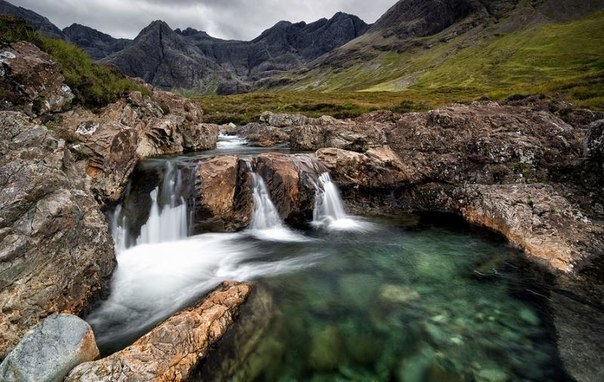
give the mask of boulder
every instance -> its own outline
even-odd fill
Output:
[[[43,318],[55,312],[81,313],[88,305],[89,301],[99,293],[116,264],[112,242],[106,222],[87,184],[85,176],[78,169],[64,141],[55,137],[46,127],[32,124],[25,115],[15,112],[0,112],[0,310],[0,359],[16,344],[22,335]]]
[[[467,185],[454,193],[455,207],[467,221],[493,230],[502,234],[511,242],[521,247],[530,258],[557,271],[572,272],[575,267],[579,268],[594,256],[602,254],[604,227],[591,221],[577,207],[572,205],[563,195],[564,185],[520,184],[516,185]]]
[[[94,360],[99,354],[91,327],[83,320],[71,314],[55,314],[46,318],[26,333],[17,346],[9,353],[0,366],[0,379],[5,382],[60,382],[76,366],[82,363]]]
[[[114,381],[118,380],[141,381],[182,381],[189,377],[200,360],[206,357],[211,348],[216,344],[230,327],[237,316],[240,308],[244,304],[252,289],[250,284],[228,281],[221,284],[200,303],[169,318],[129,347],[100,360],[81,364],[71,371],[65,381]]]
[[[0,67],[6,75],[0,77],[1,82],[6,82],[0,85],[8,95],[7,99],[12,100],[13,108],[33,114],[39,115],[59,112],[71,105],[74,95],[71,90],[66,84],[59,65],[52,60],[50,56],[31,43],[23,42],[18,42],[0,50]]]
[[[233,230],[247,225],[251,209],[251,185],[244,173],[245,165],[237,156],[221,156],[200,160],[198,168],[199,188],[199,200],[196,204],[196,223],[206,230],[216,231]]]
[[[295,225],[311,220],[314,206],[317,180],[319,175],[327,169],[311,155],[290,155],[274,153],[266,153],[253,158],[251,163],[252,169],[262,177],[270,194],[272,201],[280,215],[287,223]]]
[[[421,176],[413,166],[402,162],[398,156],[387,146],[371,149],[362,154],[356,152],[333,148],[329,148],[321,149],[316,152],[317,157],[326,165],[334,179],[341,186],[357,186],[376,189],[383,188],[389,189],[396,185],[413,183],[419,180]]]
[[[391,124],[373,120],[366,118],[361,118],[350,120],[339,120],[329,117],[323,117],[316,119],[310,119],[308,124],[291,128],[289,145],[293,150],[308,150],[315,151],[321,148],[337,148],[359,152],[364,152],[372,148],[383,146],[386,142],[386,137],[384,132]]]

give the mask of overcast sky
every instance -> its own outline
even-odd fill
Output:
[[[302,21],[311,22],[324,17],[329,18],[339,11],[355,14],[368,23],[372,23],[397,1],[395,0],[207,0],[27,0],[7,0],[12,4],[32,10],[46,17],[61,29],[75,23],[86,25],[116,37],[133,38],[152,21],[160,19],[166,21],[173,29],[191,27],[204,31],[214,37],[230,39],[252,40],[264,30],[283,20],[294,22]]]

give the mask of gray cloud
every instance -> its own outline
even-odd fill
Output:
[[[373,22],[397,1],[395,0],[291,0],[286,2],[281,0],[175,0],[84,0],[7,0],[13,4],[33,10],[47,18],[61,29],[74,23],[86,25],[116,37],[134,38],[138,32],[154,20],[163,19],[173,28],[181,28],[192,27],[206,32],[215,37],[230,39],[250,40],[256,37],[263,31],[281,20],[296,22],[301,21],[312,22],[324,17],[329,18],[339,10],[356,15],[369,23]]]

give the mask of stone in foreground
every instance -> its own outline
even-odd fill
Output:
[[[251,284],[225,281],[212,292],[197,306],[187,309],[171,317],[127,348],[100,360],[79,365],[69,375],[65,381],[179,381],[186,380],[200,360],[207,356],[210,349],[222,336],[232,324],[239,311],[240,306],[246,301],[252,290]]]
[[[47,382],[62,381],[69,371],[81,363],[94,360],[99,354],[91,327],[83,320],[71,314],[55,314],[45,319],[27,333],[11,353],[6,358],[0,366],[0,380],[7,382],[15,381],[24,382]]]

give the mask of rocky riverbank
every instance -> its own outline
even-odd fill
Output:
[[[374,112],[352,120],[265,114],[258,123],[233,129],[259,146],[286,143],[293,149],[309,153],[293,156],[271,153],[245,160],[235,156],[203,159],[196,176],[199,181],[198,230],[236,230],[247,226],[251,204],[249,167],[263,177],[279,214],[288,224],[301,225],[310,219],[318,174],[328,169],[341,190],[349,208],[357,213],[446,212],[501,234],[558,278],[558,302],[570,295],[592,314],[602,308],[604,293],[601,264],[604,235],[604,198],[602,184],[604,172],[604,114],[568,109],[548,110],[540,104],[504,105],[487,101],[464,105],[455,105],[423,113]],[[4,103],[0,115],[0,320],[0,359],[5,357],[27,330],[52,313],[67,312],[81,315],[103,291],[116,263],[103,208],[120,199],[138,160],[153,156],[214,148],[220,127],[203,123],[203,113],[195,103],[170,93],[153,91],[135,92],[95,112],[71,104],[73,97],[56,64],[33,45],[19,43],[1,48],[1,79],[22,92],[22,103]],[[571,350],[576,347],[602,355],[601,346],[569,329],[568,305],[557,304],[561,351],[571,372],[597,365]],[[140,340],[135,351],[139,360],[153,354],[158,361],[181,345],[188,357],[206,354],[188,346],[193,337],[188,336],[190,326],[185,326],[184,335],[164,348]],[[221,334],[234,316],[228,312],[244,302],[246,293],[234,286],[234,294],[220,299],[218,306],[229,305]],[[159,340],[180,327],[177,316],[165,322],[176,329],[157,328],[152,337]],[[103,361],[89,370],[111,370],[123,361],[116,358]],[[171,368],[164,378],[184,378],[187,373]],[[200,316],[190,310],[190,319],[196,323]],[[206,338],[207,331],[194,338]]]

